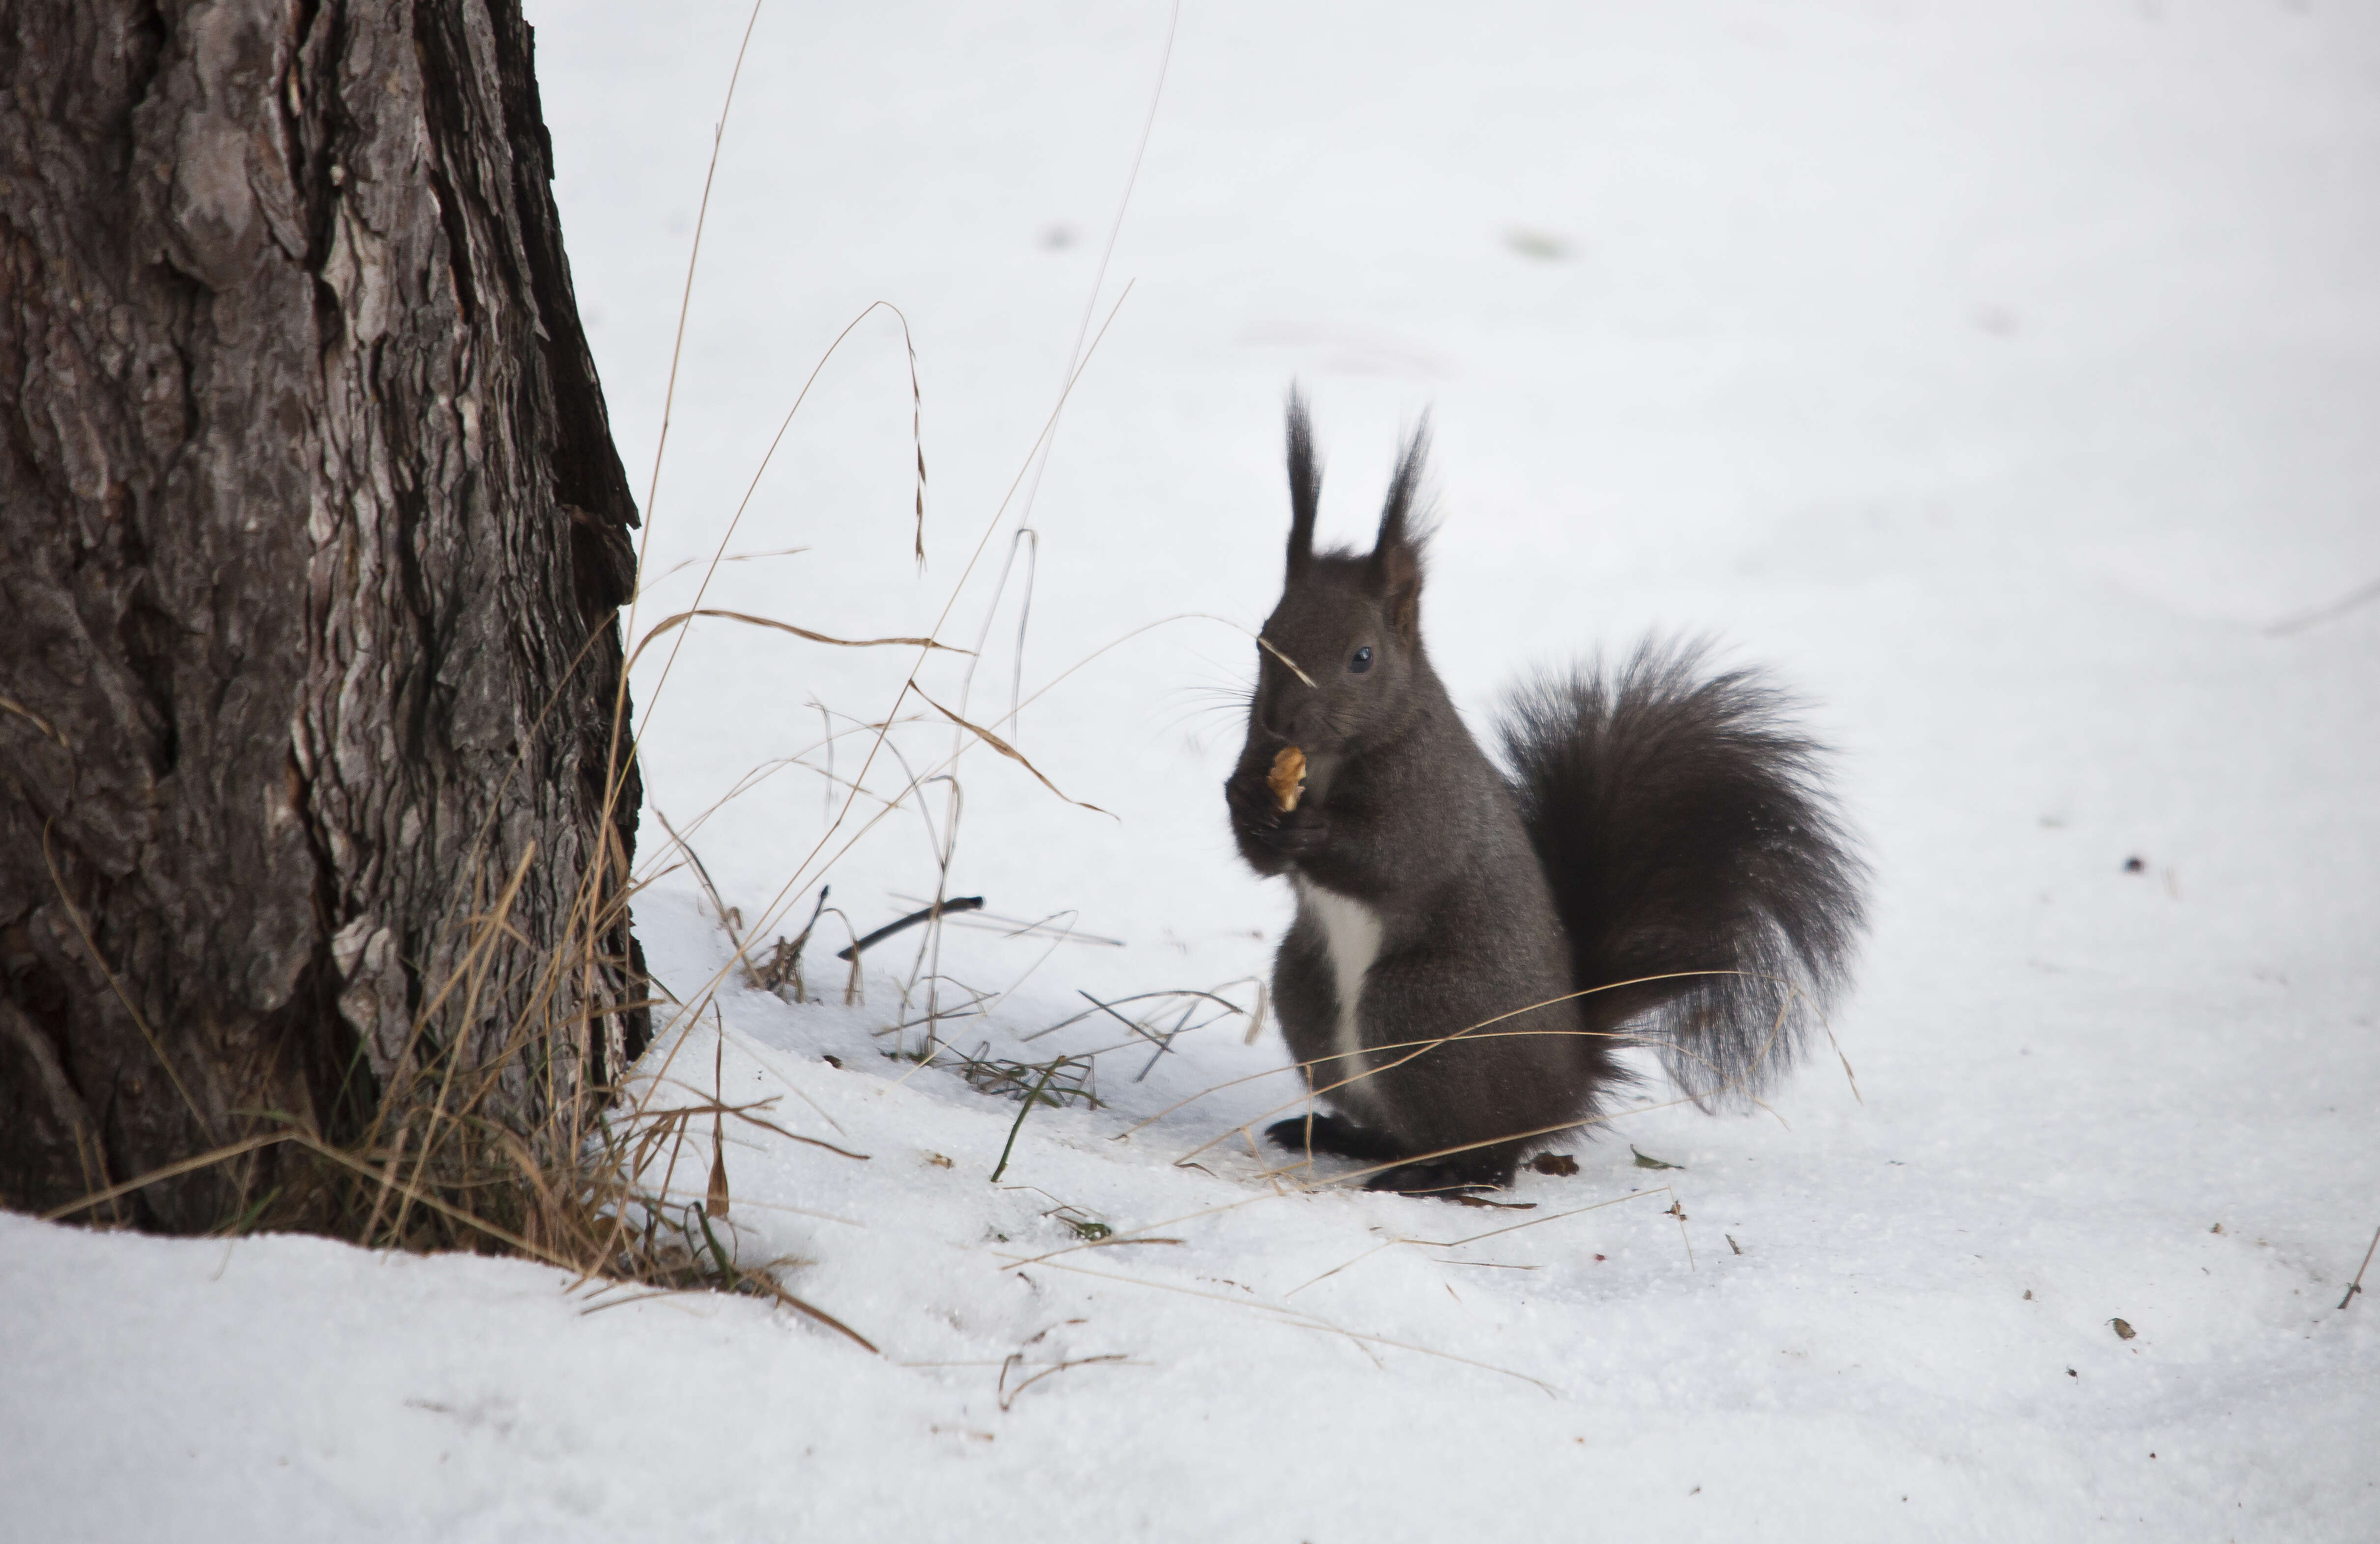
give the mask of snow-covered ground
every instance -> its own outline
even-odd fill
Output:
[[[1066,676],[1006,733],[1062,801],[979,745],[960,761],[948,892],[1114,944],[945,928],[937,962],[906,937],[843,1007],[839,972],[814,949],[827,1007],[726,986],[721,1086],[855,1160],[749,1131],[730,1135],[738,1247],[882,1349],[743,1299],[567,1295],[555,1273],[515,1262],[381,1257],[301,1237],[186,1244],[0,1221],[0,1534],[9,1538],[2366,1539],[2380,1537],[2380,1301],[2338,1307],[2380,1217],[2380,15],[2368,6],[1864,0],[1459,6],[1190,2],[1098,304],[1087,309],[1149,111],[1167,6],[910,4],[764,10],[721,153],[658,497],[639,629],[695,603],[703,558],[806,549],[723,565],[699,602],[847,636],[989,639],[973,683],[938,662],[921,678],[937,701],[992,722],[1085,656],[1161,618],[1208,613],[1249,626],[1272,602],[1285,524],[1277,436],[1293,377],[1314,395],[1330,476],[1324,526],[1363,534],[1401,426],[1435,412],[1444,528],[1426,612],[1433,649],[1466,708],[1531,663],[1644,631],[1715,631],[1820,703],[1880,878],[1860,990],[1776,1115],[1652,1110],[1566,1146],[1574,1176],[1524,1175],[1529,1211],[1269,1184],[1234,1127],[1290,1098],[1278,1039],[1244,1018],[1153,1048],[1087,1003],[1204,988],[1251,1007],[1285,899],[1237,866],[1221,816],[1232,707],[1203,691],[1245,679],[1252,646],[1218,620],[1166,622]],[[860,930],[930,894],[949,785],[820,847],[913,650],[840,650],[723,622],[639,666],[650,796],[764,943],[807,917],[821,881]],[[537,3],[557,192],[620,443],[640,489],[651,462],[703,168],[746,12],[735,6]],[[1033,1110],[885,1055],[941,1007],[958,1051],[1038,1060],[1098,1050],[1099,1109]],[[730,963],[690,872],[671,872],[639,908],[661,978],[695,998]],[[805,377],[872,301],[905,313],[929,470],[924,571],[914,560],[912,398],[898,323],[864,320],[819,376],[732,538],[728,521]],[[674,1028],[650,1067],[708,1092],[718,1028]],[[1007,507],[1088,318],[1099,340],[1057,431]],[[946,723],[893,742],[932,776],[954,742]],[[1027,560],[993,591],[1028,510],[1030,618],[1018,643]],[[866,781],[885,795],[908,774],[880,755]]]

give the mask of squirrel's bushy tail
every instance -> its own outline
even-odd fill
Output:
[[[1807,1024],[1843,980],[1863,924],[1865,869],[1822,781],[1825,750],[1793,724],[1791,701],[1755,671],[1704,674],[1706,645],[1646,641],[1614,673],[1597,665],[1538,679],[1514,692],[1500,726],[1524,813],[1571,942],[1575,983],[1582,989],[1673,976],[1580,999],[1590,1031],[1627,1033],[1657,1046],[1672,1080],[1699,1102],[1742,1103],[1793,1061]]]

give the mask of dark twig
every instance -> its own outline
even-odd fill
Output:
[[[1063,941],[1117,948],[1127,946],[1123,940],[1088,933],[1071,927],[1054,928],[1050,925],[1059,917],[1080,914],[1069,908],[1054,912],[1036,922],[986,912],[965,926],[1002,932],[1004,937],[1051,935]],[[922,898],[895,892],[891,894],[897,901],[917,902]]]
[[[838,959],[855,962],[858,954],[912,927],[943,915],[979,910],[984,903],[981,896],[948,899],[938,906],[929,906],[883,927],[859,939],[836,955]]]
[[[1148,1063],[1135,1079],[1135,1083],[1143,1081],[1155,1067],[1162,1055],[1172,1049],[1173,1039],[1184,1031],[1198,1004],[1194,998],[1185,1007],[1172,1029],[1167,1032]]]
[[[1207,999],[1220,1004],[1232,1013],[1247,1012],[1215,993],[1187,989],[1169,989],[1123,997],[1107,1003],[1092,998],[1096,1007],[1072,1015],[1057,1023],[1019,1038],[1021,1041],[1029,1042],[1101,1012],[1113,1014],[1116,1007],[1124,1003],[1161,997],[1189,996]],[[1135,1034],[1145,1038],[1145,1032],[1133,1025]]]
[[[1099,1009],[1107,1013],[1133,1032],[1135,1037],[1145,1039],[1157,1046],[1159,1055],[1171,1049],[1171,1035],[1160,1037],[1118,1012],[1088,992],[1078,989],[1078,994],[1083,996]]]
[[[2343,1310],[2362,1289],[2362,1284],[2363,1276],[2370,1264],[2375,1250],[2380,1250],[2380,1229],[2375,1229],[2374,1239],[2355,1277],[2338,1307]]]

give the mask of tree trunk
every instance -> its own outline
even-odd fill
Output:
[[[388,1102],[461,1071],[489,1074],[480,1113],[550,1139],[642,1045],[642,978],[624,901],[639,791],[627,753],[618,612],[632,587],[634,509],[577,310],[549,188],[552,160],[517,0],[0,0],[0,1203],[45,1210],[238,1141],[303,1130],[333,1145],[384,1126]],[[285,1144],[145,1185],[120,1203],[144,1226],[202,1231],[298,1185],[298,1149]]]

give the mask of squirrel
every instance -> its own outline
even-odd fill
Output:
[[[1645,640],[1617,667],[1543,674],[1511,693],[1499,723],[1508,777],[1466,730],[1429,660],[1419,622],[1428,518],[1418,511],[1429,443],[1426,419],[1402,447],[1371,553],[1313,550],[1321,478],[1304,400],[1293,389],[1286,419],[1292,516],[1283,594],[1263,626],[1245,746],[1224,791],[1239,851],[1257,873],[1290,880],[1297,909],[1274,961],[1271,1000],[1310,1094],[1307,1113],[1267,1128],[1277,1147],[1366,1161],[1370,1189],[1452,1196],[1509,1185],[1531,1145],[1596,1121],[1633,1078],[1617,1053],[1624,1044],[1651,1045],[1680,1091],[1706,1109],[1749,1100],[1793,1064],[1808,1023],[1843,986],[1862,929],[1867,871],[1826,782],[1827,752],[1793,723],[1791,700],[1755,670],[1707,671],[1707,645]]]

